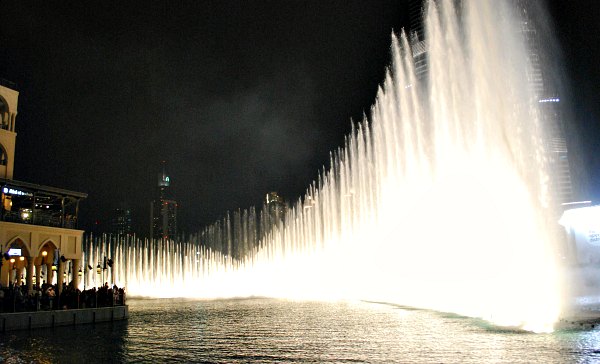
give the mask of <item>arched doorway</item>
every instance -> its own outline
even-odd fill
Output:
[[[45,284],[53,285],[57,279],[58,253],[58,248],[50,239],[41,245],[35,261],[36,275],[36,289],[43,289]]]
[[[32,278],[32,273],[27,269],[32,259],[31,255],[26,245],[21,238],[17,237],[8,244],[3,255],[4,262],[2,266],[2,285],[10,287],[19,286],[24,286],[28,281],[28,277]],[[8,267],[5,270],[4,266]]]

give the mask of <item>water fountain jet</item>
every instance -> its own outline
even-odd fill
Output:
[[[560,299],[555,261],[556,231],[545,138],[542,111],[529,82],[532,70],[526,41],[518,30],[523,20],[509,2],[465,0],[458,16],[452,0],[430,2],[427,18],[428,79],[417,78],[411,45],[406,35],[392,36],[392,64],[371,111],[371,118],[355,126],[341,149],[331,155],[330,166],[286,214],[284,223],[263,234],[257,244],[244,242],[249,249],[241,260],[226,252],[206,248],[205,240],[219,241],[219,247],[230,247],[239,232],[232,232],[230,218],[205,230],[196,243],[102,240],[86,247],[91,264],[101,251],[112,250],[117,267],[113,279],[118,284],[127,286],[130,295],[153,296],[189,296],[205,298],[253,296],[312,299],[358,299],[396,303],[480,317],[499,324],[546,330],[558,319]],[[243,229],[260,226],[255,212],[244,214]],[[257,237],[257,232],[242,231],[238,236]]]

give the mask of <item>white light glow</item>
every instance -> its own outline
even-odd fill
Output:
[[[558,98],[550,98],[546,99],[541,99],[537,102],[542,103],[556,103],[560,102],[560,99]]]

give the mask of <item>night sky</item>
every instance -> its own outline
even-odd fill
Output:
[[[206,1],[44,2],[39,5],[14,0],[0,3],[0,77],[16,83],[19,93],[15,179],[89,193],[89,197],[81,204],[81,228],[90,229],[96,220],[106,227],[112,209],[120,207],[132,208],[134,229],[143,236],[149,233],[149,205],[155,191],[162,160],[166,161],[173,196],[179,203],[180,231],[195,232],[232,210],[260,204],[267,191],[278,191],[288,200],[295,201],[328,162],[329,152],[342,144],[353,120],[360,120],[371,105],[390,59],[389,49],[391,32],[409,24],[407,1]],[[600,201],[600,34],[600,6],[590,0],[550,2],[549,8],[561,48],[568,90],[564,99],[572,111],[569,134],[580,170],[588,171],[589,178],[581,178],[580,184],[590,188],[581,196]]]

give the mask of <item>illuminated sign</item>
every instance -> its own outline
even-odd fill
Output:
[[[34,193],[18,190],[13,188],[7,187],[3,187],[3,193],[6,194],[22,196],[27,196],[32,197]]]
[[[21,249],[19,248],[10,248],[7,253],[10,256],[21,256]]]
[[[159,176],[158,183],[159,187],[168,187],[170,183],[170,177],[165,174],[159,174]]]

